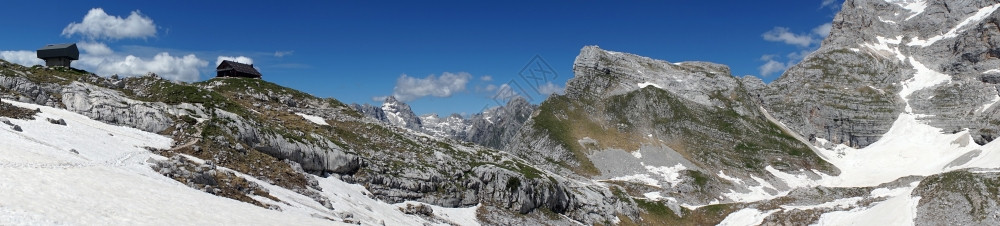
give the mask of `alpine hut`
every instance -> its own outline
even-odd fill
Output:
[[[75,43],[69,43],[65,44],[49,44],[37,50],[37,58],[41,59],[45,61],[46,66],[51,67],[57,66],[70,67],[72,60],[79,60],[79,51]]]
[[[246,64],[228,60],[224,60],[218,65],[217,70],[217,77],[236,77],[255,78],[259,79],[263,76],[253,67],[253,64]]]

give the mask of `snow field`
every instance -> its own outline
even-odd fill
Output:
[[[477,225],[475,212],[478,207],[460,208],[444,208],[433,206],[435,215],[445,219],[433,222],[400,212],[398,206],[370,198],[366,189],[360,185],[350,184],[333,177],[328,178],[316,177],[335,210],[331,211],[312,199],[291,191],[239,173],[237,175],[264,186],[270,194],[282,200],[278,202],[262,197],[253,197],[260,201],[280,206],[283,212],[268,209],[199,191],[159,174],[150,168],[147,159],[166,159],[147,151],[146,147],[168,150],[173,142],[170,138],[136,129],[106,124],[66,110],[13,101],[3,100],[16,106],[41,110],[33,120],[8,119],[10,122],[20,126],[24,132],[14,131],[7,126],[0,126],[0,172],[0,216],[0,225],[169,225],[336,225],[344,223],[319,218],[314,215],[340,220],[350,216],[366,225],[385,224],[390,225],[429,224],[440,225],[450,222],[466,225]],[[46,118],[66,120],[66,126],[49,123]],[[190,156],[184,157],[196,162],[205,162]],[[71,148],[80,154],[70,153]]]

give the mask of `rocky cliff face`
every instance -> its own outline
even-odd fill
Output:
[[[382,109],[378,106],[374,106],[366,103],[367,104],[360,105],[355,103],[350,106],[364,116],[369,117],[378,121],[389,122],[387,117]]]
[[[361,105],[357,104],[350,105],[361,114],[376,120],[381,121],[393,126],[412,129],[416,131],[423,131],[422,117],[419,117],[414,113],[409,105],[396,99],[395,97],[389,95],[383,102],[382,106],[375,106],[368,104]]]
[[[438,114],[430,114],[422,115],[419,117],[422,124],[422,130],[430,135],[438,137],[460,140],[460,138],[465,137],[468,131],[468,123],[466,119],[460,115],[456,114],[449,115],[448,117],[442,118],[437,115]]]
[[[841,11],[833,21],[833,29],[821,48],[790,69],[761,93],[765,107],[784,123],[811,139],[820,138],[857,147],[864,147],[878,140],[888,129],[898,114],[907,113],[926,115],[923,119],[945,131],[956,132],[967,127],[974,135],[976,142],[984,144],[995,139],[998,128],[995,102],[1000,99],[994,74],[1000,73],[1000,62],[997,58],[998,17],[996,1],[906,1],[850,0],[845,2]]]
[[[713,95],[735,91],[739,85],[738,80],[732,76],[727,66],[708,62],[689,62],[671,63],[627,53],[608,51],[603,50],[595,46],[588,46],[583,48],[574,62],[573,69],[576,76],[567,83],[566,96],[572,98],[590,96],[601,98],[624,94],[648,86],[666,88],[683,98],[702,105],[718,107],[725,106],[724,100],[712,97]],[[737,109],[742,112],[750,112],[746,109]]]
[[[914,190],[913,195],[921,198],[917,207],[917,225],[943,225],[947,224],[958,225],[991,225],[1000,224],[1000,220],[996,215],[1000,209],[1000,199],[997,198],[1000,193],[997,189],[1000,184],[1000,175],[995,172],[983,172],[955,171],[927,178]]]
[[[530,117],[532,113],[537,107],[521,97],[517,97],[510,100],[506,105],[488,110],[470,117],[468,127],[468,131],[463,140],[493,148],[501,149],[511,141],[520,129]]]
[[[415,131],[438,137],[470,142],[488,147],[500,149],[512,139],[528,119],[537,106],[531,104],[524,99],[519,97],[511,99],[506,105],[486,110],[466,118],[456,114],[451,115],[445,118],[441,118],[436,114],[429,114],[414,118],[410,117],[413,113],[409,105],[390,97],[380,108],[367,104],[362,105],[352,104],[353,108],[365,116],[390,125],[411,129]]]
[[[397,100],[394,96],[390,96],[382,103],[381,109],[389,123],[396,126],[418,130],[422,129],[422,125],[420,119],[412,110],[409,105]]]

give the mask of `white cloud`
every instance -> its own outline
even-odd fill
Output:
[[[35,51],[23,50],[19,50],[17,51],[0,51],[0,59],[3,59],[9,62],[27,66],[39,65],[43,65],[45,61],[38,59]]]
[[[73,62],[73,67],[90,71],[102,76],[108,76],[115,74],[122,76],[140,76],[152,72],[165,79],[190,82],[200,80],[200,69],[207,66],[208,62],[198,58],[193,54],[177,57],[172,56],[167,52],[158,53],[150,59],[146,59],[132,55],[118,54],[103,43],[95,42],[82,42],[77,45],[83,51],[79,60]],[[37,59],[35,51],[23,50],[19,51],[0,51],[0,58],[11,62],[29,66],[34,65],[43,65],[44,61]]]
[[[274,54],[275,57],[283,57],[289,55],[291,55],[295,52],[293,51],[276,51]]]
[[[444,72],[440,76],[430,75],[424,78],[417,78],[411,77],[405,74],[401,75],[397,80],[393,94],[398,100],[406,102],[427,96],[442,97],[449,97],[455,93],[465,91],[467,84],[472,77],[469,73],[464,72],[456,73]]]
[[[163,52],[156,55],[151,59],[145,59],[131,55],[123,56],[125,57],[117,56],[93,57],[89,60],[81,61],[85,66],[95,68],[95,73],[106,76],[116,74],[123,76],[139,76],[151,72],[155,73],[161,77],[166,79],[178,81],[198,81],[200,76],[199,69],[208,66],[208,62],[198,58],[193,54],[186,55],[182,57],[175,57],[166,52]]]
[[[247,57],[243,56],[219,56],[218,55],[217,60],[215,65],[218,65],[222,63],[222,61],[226,60],[247,64],[252,64],[254,63],[252,58]]]
[[[102,74],[140,75],[150,72],[156,73],[161,77],[171,80],[184,81],[195,81],[199,79],[199,73],[198,68],[207,66],[209,62],[197,58],[193,53],[182,57],[173,57],[168,53],[164,52],[156,55],[151,60],[147,60],[131,55],[126,56],[123,60],[119,61],[111,62],[99,65],[97,71]]]
[[[475,91],[476,93],[480,93],[488,95],[493,95],[499,87],[497,85],[493,84],[487,84],[483,83],[485,84],[476,85],[475,87]]]
[[[563,94],[565,87],[562,87],[551,82],[547,82],[547,83],[538,87],[538,89],[539,93],[547,96],[553,94]]]
[[[498,87],[497,92],[492,98],[495,100],[509,100],[520,95],[516,90],[507,84],[502,84],[502,85]]]
[[[818,36],[824,37],[828,36],[832,28],[832,23],[826,23],[817,27],[812,30],[813,34],[820,35]]]
[[[790,32],[788,28],[782,27],[776,27],[771,30],[761,35],[763,38],[768,41],[783,42],[787,44],[794,45],[802,47],[807,47],[816,41],[813,37],[807,34],[802,34],[798,35]]]
[[[130,54],[124,54],[116,52],[103,43],[97,42],[79,42],[78,47],[83,50],[80,59],[74,63],[74,67],[90,71],[102,76],[108,76],[115,74],[122,76],[140,76],[150,72],[155,73],[163,78],[171,80],[192,82],[200,79],[200,69],[208,66],[208,62],[198,58],[195,54],[190,54],[179,57],[172,56],[167,52],[161,52],[155,55],[150,59],[146,59]]]
[[[838,0],[822,0],[820,8],[831,7],[835,9],[839,7],[839,5],[834,4],[838,2]]]
[[[814,49],[804,49],[806,50],[801,50],[797,52],[794,52],[787,54],[787,58],[791,61],[787,64],[790,65],[803,59],[810,54],[816,50]]]
[[[98,42],[81,42],[77,43],[78,47],[86,54],[97,55],[109,55],[114,53],[106,44]]]
[[[770,57],[765,56],[761,58],[767,62],[765,64],[759,67],[760,73],[762,77],[766,77],[774,73],[783,71],[787,69],[787,65],[784,63],[775,60]]]
[[[156,37],[156,26],[151,18],[143,15],[138,11],[132,11],[128,17],[124,18],[108,15],[102,8],[94,8],[88,12],[80,23],[73,22],[66,26],[62,31],[62,35],[68,37],[77,34],[90,39],[95,40],[99,39],[114,40],[129,38],[141,38]]]
[[[485,81],[491,81],[493,80],[492,76],[488,75],[485,75],[480,77],[480,80]]]
[[[768,41],[781,42],[798,47],[798,51],[789,53],[785,57],[784,63],[777,55],[763,55],[760,60],[766,62],[758,68],[762,77],[765,77],[775,73],[782,72],[803,59],[814,51],[819,47],[820,41],[830,33],[832,28],[832,23],[826,23],[813,28],[810,33],[796,34],[791,32],[788,28],[782,27],[776,27],[769,31],[762,34],[763,39]]]

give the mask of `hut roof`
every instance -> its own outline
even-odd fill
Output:
[[[43,47],[37,50],[37,58],[44,59],[48,58],[67,57],[73,60],[79,60],[79,51],[75,43],[67,43],[65,44],[50,44]]]
[[[216,68],[218,69],[222,69],[226,68],[227,65],[237,72],[249,74],[257,76],[263,76],[251,65],[245,64],[233,61],[225,60]]]

